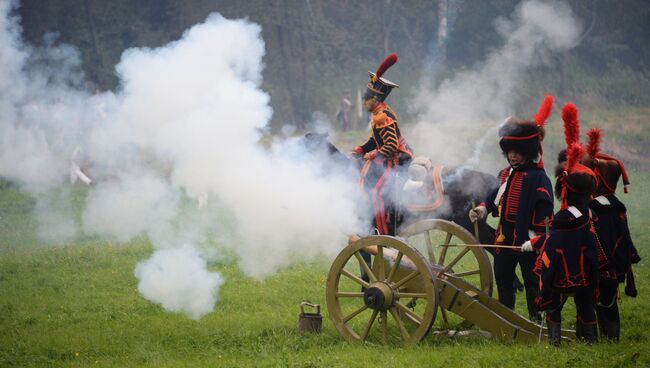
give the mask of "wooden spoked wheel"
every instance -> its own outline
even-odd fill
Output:
[[[370,236],[355,241],[342,250],[333,263],[328,274],[326,295],[329,317],[339,332],[349,341],[375,342],[410,345],[416,343],[426,336],[435,319],[438,301],[434,276],[426,259],[421,253],[398,238],[387,236]],[[368,255],[372,255],[371,267],[363,258]]]
[[[469,283],[485,293],[491,296],[493,288],[493,275],[491,263],[486,251],[479,247],[468,247],[463,245],[477,244],[477,240],[464,228],[453,222],[437,219],[427,219],[415,223],[402,230],[399,235],[407,240],[408,244],[417,249],[427,256],[435,275],[441,273],[450,274]],[[449,323],[445,310],[441,309],[443,327],[448,329]]]

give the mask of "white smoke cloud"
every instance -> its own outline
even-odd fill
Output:
[[[174,248],[157,250],[150,259],[139,263],[136,267],[134,273],[139,280],[138,289],[146,299],[162,305],[166,310],[183,313],[193,319],[198,319],[213,310],[218,298],[218,290],[224,281],[220,274],[208,271],[206,262],[195,249],[186,246]]]
[[[78,234],[78,224],[73,215],[75,206],[75,199],[73,194],[69,187],[65,187],[55,192],[41,195],[37,197],[35,215],[36,213],[37,236],[40,242],[47,244],[65,244],[75,239]]]
[[[327,170],[325,157],[311,158],[305,147],[290,139],[277,139],[267,149],[259,143],[272,115],[268,96],[261,88],[264,47],[260,27],[246,20],[228,20],[215,13],[183,34],[181,39],[156,49],[142,48],[126,50],[116,68],[120,81],[120,89],[92,95],[80,89],[79,54],[69,46],[53,46],[52,35],[44,49],[38,50],[23,44],[16,19],[10,16],[11,5],[0,2],[0,74],[0,118],[0,175],[20,183],[31,194],[52,191],[68,181],[72,157],[89,173],[95,185],[89,188],[78,232],[123,241],[146,234],[158,251],[136,270],[143,296],[171,310],[182,311],[195,319],[212,309],[220,278],[206,271],[205,254],[215,257],[214,250],[187,255],[188,250],[173,250],[186,243],[197,249],[208,246],[207,238],[216,237],[221,245],[234,249],[246,274],[262,278],[297,260],[307,260],[322,254],[335,255],[346,243],[347,235],[361,230],[366,222],[360,219],[357,188],[343,170]],[[206,282],[181,282],[170,288],[166,274],[174,255],[186,258],[182,265],[171,269],[180,279],[191,274]],[[187,198],[209,203],[203,211],[187,208]],[[63,236],[70,237],[69,226]]]
[[[482,169],[493,169],[496,162],[500,167],[498,140],[495,129],[507,116],[512,115],[526,88],[523,84],[527,72],[540,65],[548,65],[552,56],[574,47],[578,43],[581,25],[565,2],[529,0],[521,2],[510,18],[500,18],[494,23],[504,41],[502,46],[489,53],[485,62],[468,71],[461,72],[442,82],[436,90],[420,89],[413,107],[418,114],[417,123],[409,133],[409,141],[418,148],[418,153],[431,157],[434,162],[450,164],[477,164],[477,157],[482,157]],[[537,111],[531,111],[529,115],[521,118],[531,118]],[[532,96],[542,102],[543,96]]]
[[[101,183],[88,194],[85,210],[83,214],[83,223],[87,232],[105,237],[114,238],[121,242],[125,242],[139,235],[146,234],[155,239],[163,239],[167,236],[173,220],[176,214],[179,200],[178,194],[161,178],[148,174],[137,175],[129,175],[112,182]]]

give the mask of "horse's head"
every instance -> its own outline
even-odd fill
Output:
[[[335,146],[328,139],[329,135],[326,133],[309,132],[304,135],[302,140],[304,145],[309,151],[318,152],[326,152],[336,163],[347,166],[349,163],[348,157],[344,154]]]
[[[328,133],[323,133],[309,132],[304,135],[305,146],[310,149],[316,151],[323,151],[327,150],[328,154],[333,154],[340,151],[328,140]]]

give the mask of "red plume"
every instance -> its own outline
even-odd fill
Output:
[[[567,148],[575,143],[579,143],[580,137],[580,130],[578,116],[578,111],[576,107],[573,103],[567,103],[562,109],[562,118],[564,122],[565,139]]]
[[[588,140],[586,150],[588,154],[592,157],[596,157],[596,154],[600,152],[600,145],[602,141],[602,131],[597,128],[592,128],[587,132]]]
[[[573,170],[576,164],[580,162],[585,152],[581,144],[577,142],[573,142],[567,150],[567,162],[565,167],[565,171],[570,174]]]
[[[534,120],[539,127],[543,127],[546,121],[551,114],[554,100],[554,97],[550,95],[546,95],[539,109],[537,114],[535,115]]]
[[[377,78],[380,78],[386,70],[387,70],[394,64],[398,61],[398,57],[396,53],[392,53],[383,61],[375,73]]]

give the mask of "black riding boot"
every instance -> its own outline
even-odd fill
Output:
[[[550,320],[547,318],[548,337],[549,341],[549,345],[556,347],[560,347],[561,335],[561,323],[559,322],[554,322]]]
[[[590,345],[596,342],[597,342],[597,331],[596,333],[597,328],[596,323],[589,324],[585,324],[579,321],[578,320],[578,324],[582,324],[582,336],[585,342]]]
[[[614,342],[618,342],[620,337],[620,322],[612,321],[599,321],[600,331],[600,335],[601,339],[610,341]]]
[[[583,326],[582,322],[579,319],[576,323],[576,329],[575,331],[577,340],[580,341],[582,341],[584,337],[584,333]]]
[[[618,341],[620,333],[620,318],[618,314],[618,309],[615,303],[609,307],[605,307],[600,305],[596,305],[595,311],[597,316],[600,335],[601,339],[605,340],[614,341]]]
[[[608,336],[607,337],[612,341],[616,341],[617,343],[621,336],[621,322],[617,321],[615,322],[610,322],[607,327]]]

